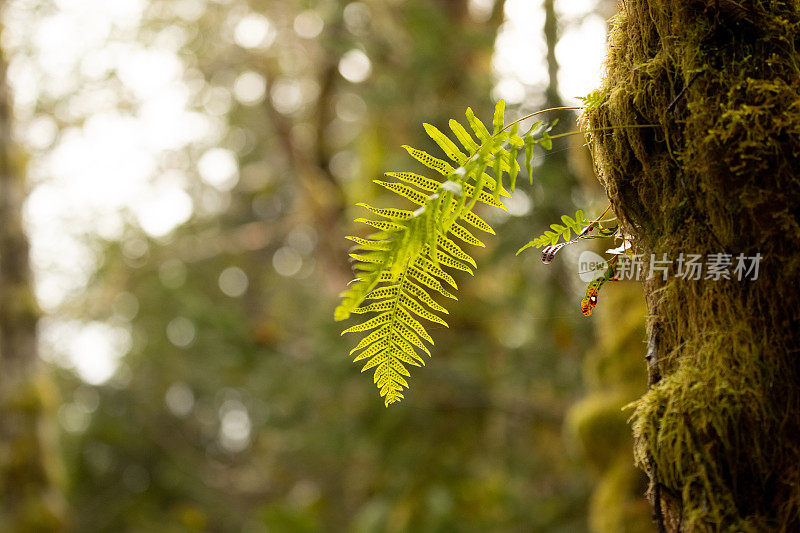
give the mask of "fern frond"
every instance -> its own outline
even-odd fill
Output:
[[[501,197],[510,196],[503,183],[503,173],[510,176],[510,189],[513,193],[520,166],[516,160],[518,151],[525,149],[526,163],[529,168],[533,145],[543,143],[543,137],[534,138],[530,130],[522,136],[517,134],[516,123],[510,130],[504,126],[504,104],[501,100],[495,109],[491,131],[467,108],[467,121],[475,136],[454,119],[448,123],[455,140],[431,124],[424,124],[425,131],[441,149],[447,161],[410,146],[403,146],[413,158],[445,178],[440,181],[411,172],[390,172],[385,175],[397,181],[375,180],[378,184],[411,202],[417,209],[378,208],[365,204],[359,204],[380,219],[355,219],[379,231],[367,237],[347,237],[356,244],[350,255],[357,277],[341,295],[342,300],[335,312],[335,320],[342,320],[354,315],[377,313],[363,322],[346,329],[343,333],[368,332],[351,351],[355,361],[364,362],[362,372],[374,368],[374,381],[387,406],[403,398],[402,391],[408,387],[409,366],[423,366],[433,341],[424,324],[448,325],[441,315],[447,314],[447,309],[433,298],[434,294],[455,300],[456,280],[447,270],[473,273],[477,261],[455,241],[481,247],[485,245],[465,225],[493,235],[495,230],[472,209],[478,202],[505,210]]]
[[[573,231],[576,236],[581,234],[584,228],[589,227],[592,223],[584,218],[583,210],[577,210],[574,218],[567,215],[560,217],[563,224],[551,224],[550,229],[546,231],[540,236],[530,241],[517,251],[517,256],[526,249],[532,247],[540,247],[557,244],[562,239],[566,242],[570,240]]]
[[[595,109],[605,102],[605,101],[609,95],[609,93],[601,89],[596,90],[591,92],[583,97],[578,97],[578,99],[582,101],[583,107],[588,110]]]

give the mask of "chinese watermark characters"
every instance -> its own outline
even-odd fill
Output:
[[[758,279],[760,262],[762,257],[760,253],[750,256],[741,253],[737,255],[725,253],[711,253],[706,255],[681,253],[674,260],[667,258],[666,254],[657,255],[652,253],[646,264],[640,255],[629,256],[620,256],[617,265],[617,277],[621,280],[633,280],[652,279],[658,277],[664,280],[670,277],[687,280],[711,280],[715,281],[724,280],[749,280],[754,281]]]
[[[680,253],[677,258],[669,258],[664,254],[650,254],[649,261],[643,260],[643,255],[619,255],[615,268],[615,279],[624,280],[640,280],[659,278],[664,280],[671,278],[694,281],[705,280],[718,281],[722,280],[753,281],[758,280],[760,263],[762,258],[760,252],[753,255],[721,253],[698,254]],[[602,274],[608,264],[602,257],[592,252],[584,252],[579,259],[579,273],[582,279],[588,276],[590,280]]]

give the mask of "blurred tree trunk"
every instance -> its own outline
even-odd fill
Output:
[[[582,372],[587,395],[570,408],[566,425],[570,435],[579,444],[584,456],[596,473],[596,481],[593,488],[588,510],[588,527],[594,533],[642,533],[652,531],[651,513],[647,501],[642,497],[647,487],[647,476],[631,463],[633,442],[627,423],[630,413],[622,408],[640,396],[646,377],[641,374],[641,360],[630,356],[640,348],[645,337],[645,307],[640,286],[620,282],[604,291],[600,307],[590,319],[594,327],[594,346],[586,354]],[[570,162],[588,190],[596,191],[597,181],[584,140],[574,137],[573,157]],[[595,7],[595,11],[606,19],[610,18],[616,10],[616,0],[601,0]],[[608,247],[606,242],[601,241],[591,249],[600,254]]]
[[[546,59],[548,74],[548,83],[545,93],[546,107],[553,107],[562,106],[563,102],[559,91],[558,76],[559,66],[556,57],[556,48],[559,38],[559,33],[558,18],[555,7],[555,0],[544,0],[543,7],[545,14],[544,28],[543,28],[547,52]]]
[[[586,111],[584,118],[601,180],[626,231],[633,236],[636,253],[676,261],[684,254],[701,254],[708,265],[710,254],[729,254],[731,279],[677,279],[677,262],[666,281],[658,277],[644,282],[648,316],[650,390],[638,401],[632,418],[637,462],[650,477],[649,495],[659,531],[800,531],[800,297],[794,289],[800,276],[800,181],[796,174],[800,153],[800,3],[770,0],[696,2],[627,0],[615,19],[603,89],[608,97],[602,105]],[[739,254],[762,257],[757,280],[751,272],[741,281],[734,270]],[[657,124],[654,128],[630,129],[630,125]]]
[[[45,424],[47,400],[53,396],[52,386],[43,379],[38,358],[36,329],[38,310],[33,292],[28,256],[28,244],[22,225],[21,211],[25,190],[21,162],[15,157],[11,139],[12,110],[9,87],[6,82],[6,64],[0,53],[0,529],[4,531],[57,531],[62,528],[64,512],[60,496],[53,486],[51,476],[51,463],[56,461],[47,440]]]
[[[640,395],[643,381],[639,359],[629,357],[640,346],[645,334],[644,303],[640,289],[633,285],[619,284],[603,292],[601,308],[591,318],[593,333],[593,346],[585,355],[583,366],[584,397],[570,407],[565,425],[572,441],[578,444],[586,461],[596,475],[587,513],[588,528],[594,533],[643,533],[652,530],[648,505],[642,497],[647,483],[646,476],[631,463],[632,438],[626,422],[629,414],[621,409]],[[557,90],[558,65],[555,56],[557,40],[557,21],[554,0],[545,0],[545,31],[549,74],[548,105],[562,105]],[[596,192],[597,183],[583,139],[573,137],[568,165],[589,191]],[[615,5],[606,0],[597,5],[596,10],[603,14]],[[600,242],[592,249],[599,254],[609,246],[607,242]],[[574,114],[570,114],[570,125],[574,119]]]

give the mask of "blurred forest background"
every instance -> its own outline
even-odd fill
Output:
[[[485,212],[500,234],[480,251],[477,277],[460,277],[459,302],[451,309],[450,328],[435,330],[436,351],[427,367],[416,372],[404,403],[385,409],[371,382],[347,356],[353,342],[331,318],[338,294],[351,277],[345,235],[355,232],[356,202],[395,205],[371,182],[385,171],[416,169],[401,144],[437,150],[424,135],[423,121],[443,128],[470,105],[485,121],[500,96],[508,101],[507,117],[575,101],[599,83],[606,22],[615,8],[612,0],[280,0],[9,0],[3,5],[2,202],[0,245],[0,531],[399,531],[650,531],[642,477],[632,466],[629,431],[620,408],[647,387],[642,357],[643,311],[636,286],[613,287],[589,321],[577,308],[583,291],[570,250],[555,265],[543,266],[536,252],[514,257],[517,248],[564,213],[598,214],[607,205],[579,135],[536,157],[535,186],[524,187],[509,200],[509,214]],[[575,130],[576,114],[562,113],[560,131]]]

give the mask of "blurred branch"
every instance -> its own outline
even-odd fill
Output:
[[[326,146],[326,135],[331,119],[331,104],[339,77],[338,70],[338,58],[327,52],[318,80],[320,91],[317,98],[312,120],[315,143],[312,149],[306,150],[299,146],[292,133],[294,121],[279,112],[267,97],[263,102],[283,150],[288,157],[289,165],[300,186],[303,200],[311,205],[303,211],[310,214],[312,225],[321,237],[318,241],[319,245],[318,256],[323,262],[322,271],[326,273],[325,278],[334,293],[338,292],[342,284],[352,277],[349,265],[344,259],[344,233],[341,228],[346,205],[346,197],[341,184],[332,173],[330,166],[331,157]],[[280,68],[269,62],[265,67],[267,80],[273,80]],[[341,25],[336,21],[326,30],[330,32],[339,31]]]
[[[559,65],[556,56],[555,50],[559,39],[558,24],[558,16],[555,9],[555,0],[544,0],[543,7],[545,14],[544,28],[543,28],[547,51],[546,58],[548,74],[548,84],[545,93],[546,103],[546,107],[556,107],[564,105],[559,92],[558,77]]]
[[[331,108],[330,101],[334,91],[335,83],[338,78],[338,63],[330,60],[323,68],[320,78],[320,94],[317,100],[315,116],[316,120],[316,164],[322,171],[321,176],[331,183],[336,194],[335,208],[340,214],[344,211],[346,199],[341,185],[331,172],[330,163],[330,154],[327,148],[325,135],[327,127],[331,121]]]
[[[250,222],[233,228],[229,231],[213,235],[204,234],[192,235],[179,239],[175,246],[181,260],[188,262],[202,261],[223,254],[239,255],[245,252],[251,252],[263,249],[273,243],[277,237],[286,233],[291,226],[290,219],[283,219],[279,222],[269,224],[259,221]]]

